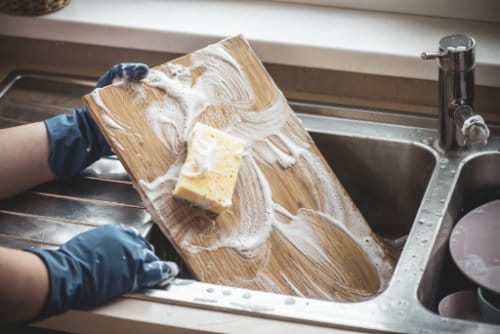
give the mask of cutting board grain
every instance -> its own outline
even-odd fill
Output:
[[[278,293],[341,301],[356,301],[369,298],[383,290],[392,274],[393,263],[385,245],[372,231],[320,153],[266,70],[242,36],[236,36],[156,67],[149,74],[140,84],[117,83],[84,96],[84,100],[98,125],[128,172],[154,221],[173,244],[196,278],[203,281]],[[231,209],[216,216],[171,196],[175,181],[186,155],[185,140],[197,120],[242,138],[247,142]]]

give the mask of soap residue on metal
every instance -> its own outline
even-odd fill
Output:
[[[264,262],[269,238],[273,231],[278,233],[307,257],[316,260],[318,267],[325,266],[337,270],[339,281],[337,286],[340,290],[362,298],[367,297],[368,293],[345,286],[342,271],[318,242],[309,224],[309,219],[320,218],[345,232],[365,253],[378,273],[381,292],[387,285],[392,273],[392,263],[386,259],[384,250],[359,212],[351,212],[352,204],[341,201],[330,171],[325,167],[320,158],[311,152],[312,138],[292,129],[298,121],[291,111],[285,98],[280,91],[267,107],[259,111],[254,111],[255,97],[253,89],[239,65],[222,45],[215,44],[190,55],[190,65],[168,64],[162,71],[152,69],[143,81],[146,86],[159,89],[166,93],[163,101],[151,103],[146,109],[145,115],[150,127],[169,151],[176,155],[176,160],[165,174],[150,182],[139,180],[139,185],[151,204],[153,209],[173,236],[182,235],[182,247],[192,253],[230,247],[246,258],[253,260],[261,256]],[[185,143],[192,128],[205,112],[210,113],[216,106],[223,106],[225,121],[223,131],[242,139],[247,143],[235,191],[239,197],[237,215],[230,210],[224,213],[224,218],[232,223],[233,229],[217,231],[217,218],[193,206],[165,205],[166,199],[170,198],[186,155]],[[302,184],[314,197],[313,209],[300,209],[294,214],[275,202],[270,184],[263,171],[263,166],[273,166],[277,164],[283,168],[300,168],[302,175]],[[93,92],[94,101],[112,117],[99,95],[99,89]],[[261,269],[254,278],[272,283]],[[286,276],[282,277],[298,295],[303,295]],[[203,72],[193,79],[193,72],[202,67]],[[325,297],[330,298],[332,291],[321,291]]]
[[[218,302],[217,299],[211,298],[202,298],[200,297],[198,298],[199,297],[193,299],[193,301],[195,301],[205,303],[216,303]]]
[[[275,309],[269,307],[257,304],[243,303],[231,302],[230,304],[244,310],[252,312],[271,312]]]

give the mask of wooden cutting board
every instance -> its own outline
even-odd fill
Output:
[[[116,154],[124,165],[153,219],[176,248],[196,278],[202,281],[286,294],[341,301],[357,301],[371,297],[384,289],[392,273],[394,264],[383,243],[375,236],[291,109],[286,100],[244,38],[238,35],[154,68],[141,83],[129,84],[117,83],[84,96],[85,103]],[[216,127],[245,140],[247,144],[230,210],[215,216],[171,195],[186,153],[186,139],[190,129],[198,121]]]

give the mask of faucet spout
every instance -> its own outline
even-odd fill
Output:
[[[424,53],[420,56],[424,59],[439,59],[439,127],[440,135],[439,144],[443,150],[449,153],[487,143],[490,132],[483,118],[474,112],[474,87],[475,49],[475,39],[465,35],[456,34],[443,37],[439,42],[439,52]]]
[[[490,131],[483,118],[479,115],[474,113],[473,109],[467,105],[459,105],[455,108],[454,115],[454,119],[455,123],[460,130],[464,138],[465,143],[469,148],[474,147],[486,144],[490,134]]]

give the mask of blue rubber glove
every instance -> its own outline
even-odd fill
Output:
[[[87,108],[85,106],[75,109],[72,113],[59,115],[45,120],[50,146],[49,165],[55,176],[59,179],[64,179],[75,175],[101,157],[112,154],[110,147],[103,136],[88,112]],[[115,65],[102,76],[96,84],[96,88],[100,88],[112,84],[115,79],[119,79],[126,82],[142,80],[149,73],[149,66],[139,63],[124,63]]]
[[[80,234],[73,238],[56,250],[34,248],[24,249],[39,256],[44,262],[48,270],[50,284],[48,297],[45,306],[36,320],[40,320],[49,316],[61,313],[71,308],[82,309],[100,305],[124,293],[131,292],[139,288],[152,287],[169,283],[178,273],[178,266],[172,262],[161,261],[154,253],[153,246],[147,241],[133,228],[122,225],[105,225]]]

